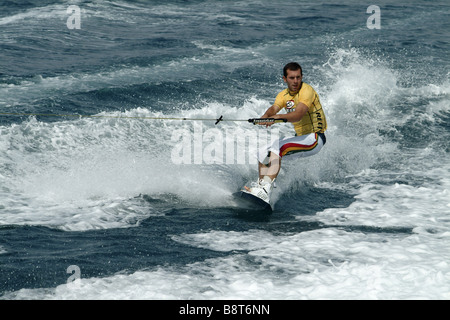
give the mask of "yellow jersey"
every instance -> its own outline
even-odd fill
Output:
[[[293,123],[295,131],[297,136],[318,132],[323,133],[327,130],[327,124],[324,112],[322,108],[318,94],[309,84],[302,82],[300,89],[297,93],[291,94],[288,88],[279,93],[276,98],[274,104],[282,109],[285,108],[287,112],[291,112],[295,110],[295,106],[300,102],[306,105],[308,108],[307,112],[300,121]]]

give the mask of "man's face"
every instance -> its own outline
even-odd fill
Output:
[[[287,83],[289,91],[294,92],[295,92],[299,91],[301,82],[302,82],[302,78],[301,69],[293,71],[288,69],[287,72],[287,76],[283,78],[286,83]]]

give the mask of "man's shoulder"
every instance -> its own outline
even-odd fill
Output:
[[[288,94],[289,94],[289,92],[287,88],[285,89],[284,89],[278,93],[278,96],[284,96]]]
[[[316,91],[312,86],[307,83],[303,82],[302,85],[300,92],[300,95],[303,96],[313,96],[318,95]]]
[[[309,84],[305,82],[303,82],[302,85],[301,89],[311,90],[315,91],[313,87]]]
[[[281,99],[285,99],[285,96],[289,95],[289,93],[288,89],[285,89],[281,91],[277,94],[276,98],[277,100]]]

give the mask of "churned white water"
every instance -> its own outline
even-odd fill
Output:
[[[306,179],[306,183],[328,190],[345,190],[354,194],[354,201],[346,207],[330,207],[313,215],[296,215],[296,223],[318,222],[323,225],[319,229],[297,233],[250,230],[242,232],[213,230],[197,233],[172,234],[172,240],[195,247],[228,253],[225,257],[208,259],[179,267],[162,267],[99,278],[82,278],[72,283],[44,289],[23,289],[13,294],[14,298],[53,299],[336,299],[450,299],[450,196],[450,168],[442,151],[428,146],[419,146],[400,151],[397,143],[376,133],[390,124],[392,112],[377,96],[385,92],[386,86],[371,91],[369,98],[363,93],[371,88],[372,78],[365,81],[354,75],[354,69],[377,68],[357,57],[323,97],[332,118],[328,144],[313,166],[288,173],[294,165],[288,164],[281,176],[278,189],[279,197],[284,193],[295,194],[296,179]],[[171,150],[160,147],[160,154],[151,153],[155,144],[166,144],[155,131],[170,133],[169,125],[120,120],[97,120],[87,119],[74,122],[41,123],[34,120],[9,128],[10,142],[26,148],[29,135],[42,138],[41,150],[49,150],[37,157],[31,154],[20,158],[15,170],[25,173],[21,178],[22,193],[8,199],[14,209],[2,216],[7,224],[43,224],[69,230],[100,228],[129,227],[129,222],[149,218],[151,211],[127,203],[122,196],[140,193],[155,194],[168,191],[177,179],[167,175],[167,170],[187,183],[179,183],[171,191],[202,206],[220,206],[237,185],[233,186],[232,177],[236,168],[243,176],[252,174],[241,166],[225,165],[217,172],[217,166],[204,164],[185,167],[159,161],[160,157],[168,157]],[[422,88],[423,94],[439,97],[426,108],[432,112],[422,117],[432,117],[433,113],[448,112],[448,88],[445,84],[438,88],[434,85]],[[200,113],[226,113],[227,106],[214,104],[206,107]],[[393,86],[390,94],[393,99],[403,98],[413,92]],[[361,112],[358,123],[353,122],[346,126],[342,113]],[[116,152],[113,159],[106,157],[113,149],[124,149],[126,142],[129,152]],[[261,101],[255,100],[247,103],[247,109],[260,107]],[[371,77],[393,77],[387,69]],[[125,115],[147,115],[144,108]],[[369,110],[371,100],[380,111],[374,114]],[[236,109],[229,116],[242,116],[243,110]],[[345,168],[345,177],[340,177],[340,168]],[[359,110],[360,105],[369,105],[367,110]],[[354,103],[355,97],[368,100]],[[237,124],[224,122],[225,128]],[[363,132],[365,137],[355,136],[356,132]],[[127,137],[132,131],[133,141]],[[197,200],[195,194],[203,194]]]

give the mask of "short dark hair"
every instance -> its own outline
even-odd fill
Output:
[[[287,70],[296,71],[296,70],[300,70],[302,76],[302,69],[300,65],[296,62],[291,62],[287,64],[286,64],[283,69],[283,74],[285,78],[287,75]]]

